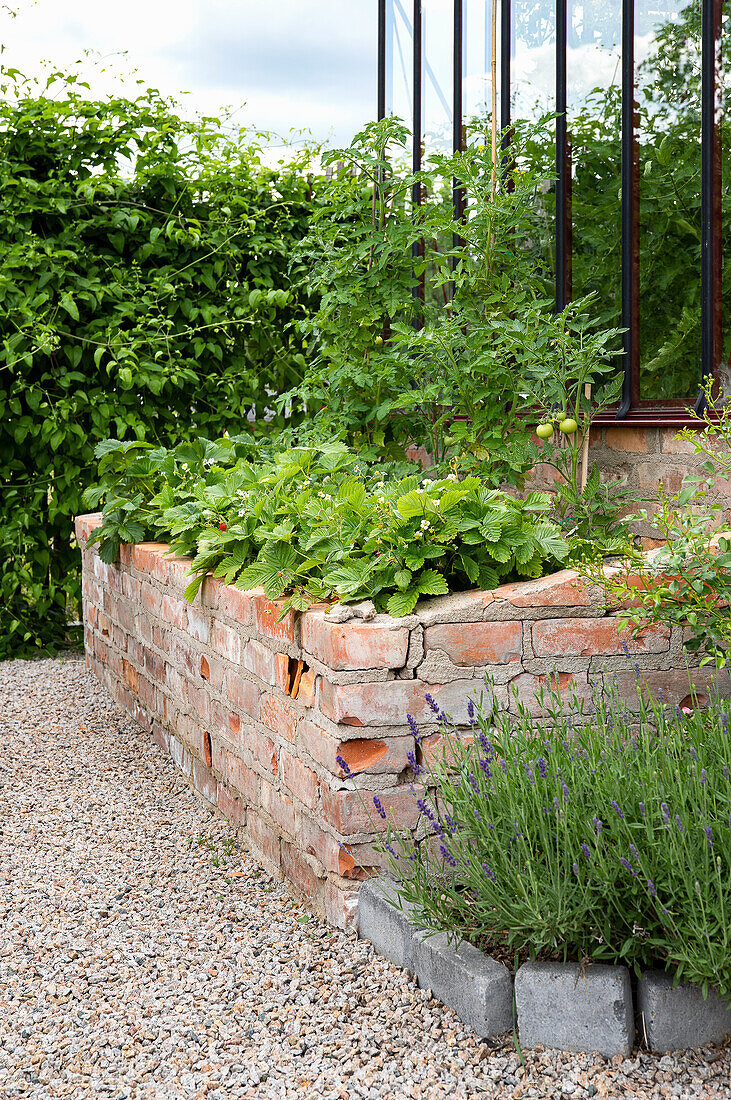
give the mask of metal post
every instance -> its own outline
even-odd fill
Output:
[[[567,10],[569,0],[557,0],[556,5],[556,198],[555,296],[556,311],[561,312],[571,298],[571,208],[570,202],[571,174],[567,111]]]
[[[711,376],[717,377],[720,365],[722,336],[721,319],[721,154],[718,121],[721,109],[720,48],[722,0],[702,0],[702,67],[701,90],[701,359],[702,379]],[[696,407],[699,412],[705,404],[705,394],[700,392]]]
[[[639,154],[636,127],[634,41],[634,0],[622,0],[622,60],[621,207],[622,289],[622,326],[626,330],[623,337],[624,353],[624,373],[622,395],[616,419],[624,419],[632,406],[639,399]]]
[[[385,118],[386,112],[386,6],[387,0],[378,0],[377,62],[377,116],[378,120]]]

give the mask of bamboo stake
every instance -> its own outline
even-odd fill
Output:
[[[582,451],[582,473],[581,486],[582,492],[585,490],[588,478],[588,463],[590,435],[590,425],[588,425],[584,435]],[[592,389],[591,383],[586,383],[584,389],[584,395],[590,401]]]
[[[497,20],[498,0],[493,0],[492,5],[491,64],[492,98],[492,108],[491,129],[492,149],[491,193],[494,200],[496,194],[497,170]]]

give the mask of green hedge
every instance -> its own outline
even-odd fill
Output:
[[[273,397],[299,381],[305,363],[292,324],[306,312],[298,271],[288,272],[293,246],[306,232],[313,193],[304,155],[284,169],[264,167],[255,136],[222,134],[216,119],[186,124],[153,89],[134,99],[115,98],[94,102],[59,74],[42,91],[5,70],[0,107],[0,343],[0,658],[59,643],[68,637],[67,623],[78,614],[79,570],[72,525],[84,485],[94,478],[94,443],[107,437],[144,439],[160,444],[240,429],[252,409],[262,423]]]

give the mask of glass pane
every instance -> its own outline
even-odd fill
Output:
[[[424,154],[451,152],[452,144],[453,45],[453,23],[454,5],[453,0],[422,0],[422,15],[424,42],[423,65],[423,117]]]
[[[411,129],[413,112],[412,78],[413,54],[412,4],[407,0],[388,0],[386,7],[386,114],[401,118]]]
[[[697,397],[701,368],[701,0],[639,0],[636,21],[636,57],[639,112],[640,171],[640,390],[642,399],[682,398],[692,402]]]
[[[621,0],[586,0],[582,3],[569,3],[567,34],[567,89],[570,143],[572,150],[572,222],[573,244],[572,271],[573,297],[579,298],[591,293],[597,296],[591,312],[604,327],[621,326],[621,209],[620,202],[621,166]],[[621,338],[615,345],[621,347]]]
[[[493,15],[496,23],[496,49],[495,96],[499,126],[501,110],[500,89],[500,22],[502,7],[500,0],[464,0],[464,67],[463,90],[463,117],[467,123],[474,119],[479,119],[482,135],[473,133],[469,139],[484,144],[485,134],[489,134],[492,114],[493,90],[492,57],[492,39]]]

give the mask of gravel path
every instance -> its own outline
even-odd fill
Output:
[[[731,1057],[728,1049],[657,1059],[643,1053],[628,1061],[526,1051],[523,1065],[511,1043],[483,1044],[404,974],[373,955],[370,946],[320,924],[237,848],[234,832],[202,802],[75,658],[0,664],[0,1097],[199,1098],[359,1097],[398,1100],[445,1097],[731,1097]]]

